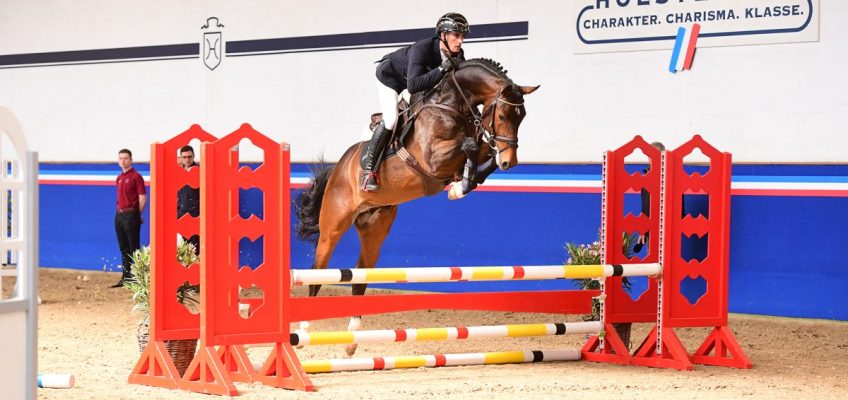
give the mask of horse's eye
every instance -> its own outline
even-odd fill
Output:
[[[505,119],[504,115],[500,114],[502,115],[499,115],[498,117],[500,121],[504,121]]]

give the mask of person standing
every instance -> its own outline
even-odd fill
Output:
[[[640,192],[641,206],[641,213],[650,218],[650,205],[651,193],[644,188],[642,188]],[[645,232],[637,237],[632,249],[634,253],[639,253],[643,250],[644,245],[648,243],[649,233]],[[665,147],[663,143],[657,141],[651,143],[651,146],[661,152],[665,151]],[[641,172],[645,176],[650,170],[651,166],[650,165]]]
[[[146,191],[143,178],[132,166],[132,152],[127,149],[121,149],[118,154],[118,163],[122,171],[116,178],[117,192],[117,203],[114,224],[122,259],[122,278],[116,283],[110,287],[123,287],[125,281],[132,278],[131,269],[133,253],[140,248],[140,228],[143,223],[142,214],[147,202]]]
[[[188,214],[192,217],[197,217],[199,214],[199,188],[193,188],[189,186],[184,186],[178,191],[177,208],[177,218],[180,219],[183,215]],[[195,156],[193,148],[189,145],[180,148],[179,164],[186,170],[199,166],[195,161]],[[186,240],[194,247],[195,255],[199,255],[199,235],[193,235]]]

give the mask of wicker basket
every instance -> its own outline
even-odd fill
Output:
[[[171,340],[165,341],[165,346],[170,356],[173,361],[180,376],[183,376],[194,357],[196,351],[197,343],[197,339],[186,339],[182,340]],[[139,352],[143,352],[147,345],[149,340],[149,331],[147,325],[139,325],[137,332],[137,336]]]
[[[613,326],[628,350],[631,350],[631,335],[632,323],[614,323]]]

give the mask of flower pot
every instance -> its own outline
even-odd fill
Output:
[[[628,350],[628,352],[631,348],[631,342],[630,337],[631,335],[632,323],[614,323],[613,326],[619,336]]]
[[[197,339],[185,339],[183,340],[169,340],[164,342],[166,349],[175,365],[180,376],[183,376],[194,357],[196,351],[197,343]],[[149,339],[149,331],[147,325],[139,325],[137,332],[137,336],[139,352],[143,352],[147,346]]]

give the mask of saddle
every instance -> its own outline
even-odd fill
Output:
[[[392,136],[389,140],[389,144],[384,151],[381,157],[383,159],[396,155],[397,150],[401,147],[406,137],[413,131],[415,118],[420,110],[423,108],[423,101],[418,101],[424,96],[420,94],[414,94],[411,99],[412,103],[416,106],[412,106],[402,97],[398,103],[398,121],[395,128],[392,132]],[[371,121],[369,125],[370,129],[373,133],[377,126],[382,120],[382,113],[373,113],[371,116]]]

